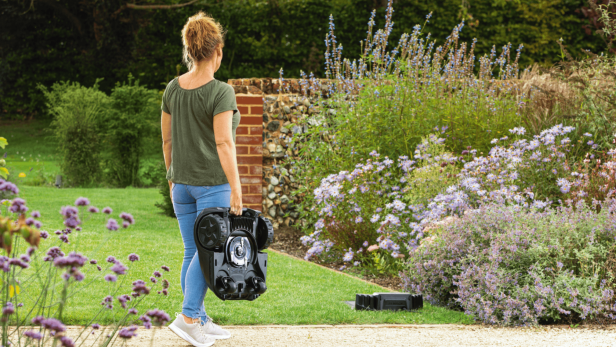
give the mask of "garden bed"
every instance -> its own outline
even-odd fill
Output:
[[[288,226],[282,226],[275,231],[274,241],[270,248],[290,255],[297,258],[303,258],[310,247],[301,244],[300,238],[305,235],[296,228]],[[364,275],[360,271],[353,268],[348,268],[342,272],[347,273],[383,287],[387,288],[393,291],[401,291],[403,283],[399,277]],[[313,259],[313,262],[329,268],[337,272],[344,263],[340,261],[329,263]]]

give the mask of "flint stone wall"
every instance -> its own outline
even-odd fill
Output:
[[[299,184],[291,172],[281,165],[282,161],[298,154],[298,149],[290,147],[288,141],[291,135],[301,133],[307,129],[298,125],[299,120],[318,111],[317,107],[311,106],[314,100],[300,95],[299,80],[283,80],[288,93],[279,93],[280,80],[269,78],[255,78],[251,79],[236,79],[227,81],[235,89],[237,101],[242,100],[248,97],[252,98],[259,96],[262,100],[262,126],[261,143],[262,147],[261,178],[261,211],[271,218],[275,229],[283,225],[294,225],[298,223],[299,212],[296,205],[299,201],[297,196],[292,196],[292,192],[298,188]],[[249,169],[251,173],[259,170]]]

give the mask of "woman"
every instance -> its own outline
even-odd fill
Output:
[[[216,339],[227,339],[231,334],[217,326],[206,314],[203,303],[208,286],[202,274],[193,236],[193,227],[198,213],[206,207],[230,207],[232,214],[242,214],[242,197],[234,144],[235,132],[240,120],[233,88],[227,84],[214,79],[214,74],[221,65],[224,32],[220,24],[202,11],[188,19],[182,31],[184,50],[184,60],[190,71],[171,81],[163,94],[162,115],[163,150],[172,199],[184,245],[184,255],[181,273],[181,286],[184,296],[182,311],[170,326],[174,332],[194,346],[203,347],[212,345]]]

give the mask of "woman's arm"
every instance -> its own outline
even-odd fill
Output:
[[[162,110],[161,123],[162,134],[163,144],[163,152],[166,169],[168,170],[171,164],[171,159],[172,145],[171,138],[172,140],[171,123],[171,115],[163,111]],[[169,181],[170,197],[171,193],[172,183],[173,182]]]
[[[233,111],[226,111],[216,115],[215,114],[213,123],[215,139],[217,150],[221,164],[231,188],[231,200],[230,202],[231,212],[235,214],[241,214],[242,208],[242,195],[237,163],[235,145],[232,136],[232,127]]]

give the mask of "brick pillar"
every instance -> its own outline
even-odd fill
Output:
[[[244,207],[261,210],[262,206],[262,164],[263,160],[262,156],[263,110],[263,100],[262,96],[246,95],[237,94],[236,98],[238,109],[241,114],[241,120],[236,132],[236,146],[238,167],[242,189]]]

